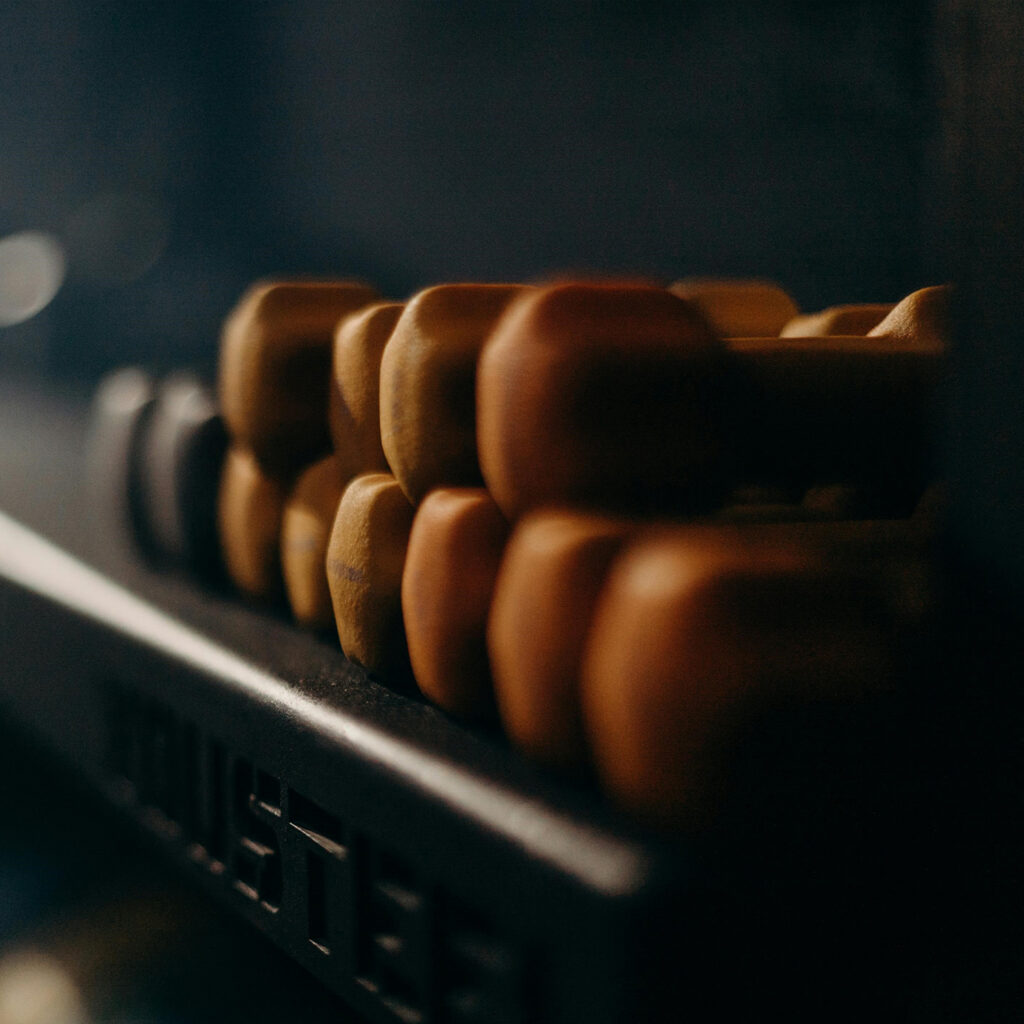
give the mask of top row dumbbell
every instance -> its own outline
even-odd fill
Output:
[[[896,306],[846,307],[803,318],[787,295],[774,285],[690,281],[666,289],[635,284],[443,285],[421,291],[406,304],[379,304],[373,290],[361,285],[290,283],[260,286],[245,297],[224,328],[220,395],[233,442],[250,449],[268,474],[287,478],[330,448],[330,426],[344,477],[389,467],[413,504],[435,486],[486,484],[509,519],[539,505],[566,503],[633,512],[683,515],[716,507],[734,486],[852,482],[893,494],[896,507],[910,506],[931,472],[929,407],[935,392],[942,348],[939,325],[947,289],[925,289]],[[869,328],[868,335],[831,333]]]

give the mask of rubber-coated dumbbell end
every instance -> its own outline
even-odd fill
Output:
[[[679,280],[668,287],[671,292],[695,306],[720,337],[766,337],[778,335],[785,325],[799,314],[798,307],[791,297],[779,286],[771,281],[738,279],[690,278]]]
[[[326,562],[328,542],[344,487],[338,458],[329,456],[307,468],[297,479],[285,502],[281,528],[281,566],[287,599],[293,615],[298,623],[313,630],[331,630],[334,626],[333,608],[327,578]]]
[[[149,374],[137,367],[126,367],[110,373],[100,382],[93,400],[86,450],[87,454],[86,472],[95,547],[98,556],[107,560],[136,551],[148,559],[156,558],[158,548],[145,514],[140,481],[143,439],[156,403],[155,385]]]
[[[334,449],[341,475],[347,481],[364,472],[389,472],[380,437],[380,366],[384,348],[404,308],[401,303],[378,303],[352,314],[339,323],[334,338],[328,406],[328,416]]]
[[[384,349],[380,370],[380,411],[381,441],[387,462],[411,502],[418,503],[435,487],[480,485],[481,475],[477,452],[475,403],[477,364],[481,349],[496,321],[510,303],[527,286],[499,284],[443,284],[419,292],[407,304]]]
[[[333,335],[338,320],[380,298],[374,290],[366,285],[346,282],[283,281],[258,284],[247,291],[225,322],[221,342],[218,395],[233,444],[251,449],[265,471],[275,476],[292,477],[307,464],[330,451],[327,408]]]
[[[342,649],[347,656],[393,686],[407,689],[411,681],[401,607],[402,575],[414,510],[392,474],[371,473],[358,476],[344,489],[328,544],[326,568],[337,632]]]
[[[487,491],[481,488],[440,488],[429,493],[416,511],[402,581],[402,606],[413,674],[422,693],[445,710],[464,717],[481,719],[494,718],[494,704],[486,641],[487,620],[496,578],[510,527]]]
[[[218,527],[222,553],[228,576],[240,592],[251,598],[266,602],[277,602],[283,594],[280,559],[280,529],[288,485],[280,480],[267,474],[251,452],[243,448],[229,447],[223,470],[218,500]]]
[[[478,370],[477,405],[480,464],[488,488],[510,521],[535,508],[567,505],[624,513],[683,515],[714,508],[726,492],[723,461],[724,419],[730,415],[727,390],[729,371],[725,350],[692,306],[663,289],[644,286],[570,283],[549,287],[520,297],[500,320],[482,352]]]
[[[224,572],[217,525],[218,493],[227,444],[227,435],[211,390],[194,374],[182,372],[170,375],[157,388],[157,403],[144,439],[140,471],[143,504],[151,532],[162,556],[171,563],[186,568],[212,583],[224,582]]]
[[[781,529],[775,532],[690,530],[641,538],[625,550],[614,565],[598,604],[584,654],[581,689],[583,718],[600,784],[616,803],[641,820],[673,831],[712,819],[736,744],[747,722],[778,702],[855,701],[892,683],[891,629],[882,594],[870,574],[825,560],[819,547],[802,544],[799,533]]]
[[[579,675],[583,648],[597,600],[611,562],[630,533],[641,527],[634,521],[612,519],[568,510],[543,510],[529,514],[516,525],[502,561],[488,623],[488,643],[496,697],[504,730],[515,745],[534,759],[575,775],[585,774],[589,761],[580,713]]]

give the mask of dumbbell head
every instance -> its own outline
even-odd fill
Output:
[[[329,423],[335,452],[342,477],[347,480],[362,473],[389,471],[381,444],[380,421],[380,367],[384,348],[403,310],[403,305],[398,303],[382,303],[370,306],[345,318],[337,327],[334,341],[328,410]]]
[[[326,561],[328,543],[343,489],[339,461],[336,456],[328,456],[309,467],[298,477],[285,502],[281,530],[281,565],[287,599],[295,619],[301,624],[313,629],[330,629],[335,623],[327,580]]]
[[[713,812],[737,736],[755,713],[777,701],[849,700],[887,683],[891,676],[890,630],[885,617],[885,603],[873,580],[824,558],[821,546],[802,540],[811,527],[690,529],[638,539],[617,558],[599,601],[585,650],[581,687],[583,720],[600,783],[613,800],[637,817],[661,827],[683,827]]]
[[[218,527],[224,563],[230,579],[244,595],[267,601],[279,598],[282,588],[280,557],[280,530],[287,485],[266,473],[250,451],[240,448],[229,448],[223,469],[218,502]]]
[[[401,612],[401,583],[414,509],[391,474],[372,473],[358,476],[347,485],[341,499],[328,544],[326,568],[336,626],[342,649],[349,658],[392,683],[406,683],[408,676],[408,657]]]
[[[778,335],[788,321],[797,316],[799,310],[792,298],[779,286],[769,281],[702,278],[688,278],[676,282],[668,289],[694,305],[706,319],[716,333],[723,337],[766,337]]]
[[[174,564],[182,565],[210,580],[219,580],[224,575],[217,526],[217,501],[227,443],[226,432],[212,393],[194,374],[180,373],[169,377],[158,386],[156,404],[143,442],[140,469],[142,501],[151,534],[162,556]]]
[[[524,289],[518,285],[457,284],[435,286],[417,294],[407,304],[384,350],[380,371],[380,416],[382,445],[388,463],[410,501],[417,503],[435,486],[477,485],[481,481],[476,442],[475,383],[479,352],[492,327],[513,298]]]
[[[900,302],[864,337],[812,337],[787,329],[785,339],[738,339],[729,343],[749,387],[738,406],[748,411],[735,444],[739,476],[812,487],[805,498],[805,506],[841,517],[908,515],[934,471],[932,446],[941,364],[948,337],[948,287],[917,291]]]
[[[527,516],[515,528],[502,561],[488,624],[488,643],[496,698],[503,726],[510,739],[529,756],[562,769],[580,772],[588,762],[580,715],[579,675],[584,643],[600,590],[613,557],[634,527],[630,522],[569,511],[540,511]]]
[[[722,495],[722,419],[724,412],[724,349],[692,306],[664,289],[645,286],[573,283],[552,286],[522,296],[505,313],[485,346],[479,365],[477,403],[480,464],[489,490],[511,520],[534,507],[571,504],[594,508],[675,514],[713,506]]]
[[[785,324],[780,333],[782,337],[864,336],[879,324],[894,309],[893,304],[888,304],[855,304],[834,306],[816,313],[796,316]]]
[[[888,515],[908,513],[933,473],[933,418],[941,368],[941,353],[923,344],[870,335],[866,337],[732,339],[728,344],[734,367],[734,417],[729,472],[737,482],[806,488],[817,485],[851,485],[861,495],[862,511]]]
[[[326,418],[333,332],[339,320],[378,298],[374,290],[362,284],[327,282],[276,282],[254,286],[243,297],[224,325],[221,346],[219,394],[225,420],[234,444],[250,449],[267,472],[277,475],[292,475],[313,459],[329,451],[330,441]]]
[[[487,492],[481,488],[443,488],[432,491],[418,508],[412,529],[402,583],[402,606],[413,674],[421,691],[431,700],[456,715],[479,718],[493,715],[493,699],[486,647],[486,626],[491,597],[509,528],[508,524]]]
[[[924,288],[912,293],[899,302],[876,327],[869,332],[870,336],[887,337],[906,345],[918,345],[933,351],[943,351],[948,348],[952,334],[951,317],[952,288],[947,285]]]
[[[143,437],[156,403],[154,382],[147,373],[135,366],[112,372],[101,381],[93,400],[87,449],[87,470],[93,531],[97,554],[104,558],[132,549],[150,557],[155,556],[157,548],[144,509],[140,479]]]

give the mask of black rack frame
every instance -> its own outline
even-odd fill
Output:
[[[476,734],[416,699],[393,692],[347,661],[335,646],[304,633],[278,617],[151,567],[124,552],[97,550],[79,521],[82,486],[67,466],[76,461],[88,410],[83,402],[62,403],[62,414],[42,421],[53,402],[27,390],[4,410],[37,410],[39,452],[59,453],[6,503],[24,520],[45,520],[56,504],[69,512],[49,532],[67,535],[67,547],[0,512],[0,713],[39,740],[240,915],[249,920],[367,1018],[376,1021],[618,1021],[636,1018],[639,1008],[664,1004],[663,986],[673,982],[659,925],[679,902],[692,876],[685,853],[620,821],[588,790],[544,777],[492,736]]]

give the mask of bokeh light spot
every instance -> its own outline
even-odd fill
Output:
[[[41,953],[26,949],[10,953],[0,961],[0,1023],[5,1024],[86,1024],[88,1018],[76,983],[59,962]]]
[[[26,231],[0,238],[0,327],[18,324],[33,317],[50,303],[61,287],[65,274],[65,259],[63,247],[55,237],[44,232]]]

